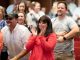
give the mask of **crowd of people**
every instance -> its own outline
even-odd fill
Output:
[[[41,4],[38,2],[34,1],[32,2],[28,0],[22,1],[18,0],[14,0],[14,3],[8,6],[6,9],[2,6],[0,6],[0,59],[3,60],[35,60],[75,60],[74,47],[74,36],[79,32],[80,22],[80,6],[79,4],[77,8],[77,6],[73,1],[69,0],[67,0],[67,3],[62,1],[59,2],[59,1],[54,2],[52,7],[49,13],[47,15],[46,13],[46,9],[45,7],[41,7]],[[74,5],[74,9],[73,7]]]

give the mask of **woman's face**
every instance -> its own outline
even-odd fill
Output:
[[[25,10],[25,4],[23,2],[19,4],[19,12],[24,12]]]
[[[25,19],[25,17],[23,13],[18,13],[18,22],[19,24],[23,24]]]
[[[41,30],[45,28],[46,30],[47,26],[47,23],[41,22],[39,22],[39,29]]]
[[[34,9],[36,12],[40,11],[40,4],[38,3],[36,3]]]

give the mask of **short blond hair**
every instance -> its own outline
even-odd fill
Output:
[[[5,13],[5,11],[4,7],[0,6],[0,9],[3,14]]]

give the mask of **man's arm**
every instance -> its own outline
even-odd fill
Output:
[[[79,32],[79,27],[75,24],[74,24],[70,32],[64,35],[65,38],[68,39],[72,37],[78,32]]]

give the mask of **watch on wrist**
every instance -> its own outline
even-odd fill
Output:
[[[68,40],[64,37],[63,35],[63,39],[66,40]]]

